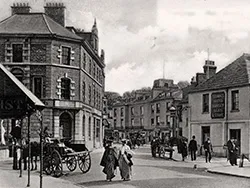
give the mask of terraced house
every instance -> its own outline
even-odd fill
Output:
[[[104,71],[105,65],[104,58],[104,50],[99,54],[99,43],[97,23],[93,20],[93,26],[91,32],[86,32],[79,29],[65,26],[65,6],[61,3],[47,3],[44,8],[45,13],[32,13],[28,4],[22,3],[17,3],[12,6],[12,15],[4,20],[0,22],[0,62],[11,72],[47,106],[43,111],[43,120],[44,126],[47,126],[53,137],[66,138],[70,139],[75,143],[86,143],[88,148],[98,147],[101,146],[103,132],[102,127],[102,101],[104,93],[105,79]],[[38,131],[40,126],[36,117],[31,118],[31,138],[39,138]],[[5,120],[4,126],[9,132],[15,124],[15,120]],[[27,133],[26,129],[27,120],[23,118],[23,132]]]
[[[128,100],[123,100],[119,101],[113,105],[110,111],[110,117],[111,129],[115,134],[116,139],[120,138],[129,137],[135,133],[139,133],[145,135],[145,141],[148,142],[154,137],[152,136],[157,136],[163,139],[167,139],[172,136],[181,135],[181,129],[182,128],[178,127],[179,123],[179,118],[177,118],[177,108],[179,103],[182,98],[182,91],[177,84],[174,84],[174,81],[170,79],[158,79],[154,81],[153,88],[148,91],[137,91],[135,97]],[[174,116],[171,112],[171,107],[175,107]]]

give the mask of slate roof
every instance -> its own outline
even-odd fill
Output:
[[[81,40],[82,38],[71,32],[67,29],[56,22],[44,13],[29,13],[25,14],[21,13],[23,14],[15,14],[0,22],[0,34],[34,34],[49,35],[53,34],[57,36],[73,39]]]
[[[191,93],[196,92],[208,90],[212,90],[223,89],[228,88],[245,86],[250,84],[250,54],[244,54],[217,73],[212,77],[204,82],[198,85],[191,91],[190,90]]]

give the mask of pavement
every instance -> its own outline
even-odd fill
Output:
[[[228,162],[226,158],[213,157],[211,163],[205,163],[205,158],[202,156],[198,156],[196,161],[191,161],[189,158],[182,162],[179,154],[175,153],[174,152],[173,157],[176,161],[176,166],[185,166],[200,168],[205,168],[207,172],[241,177],[246,178],[250,178],[250,162],[245,159],[243,167],[235,166],[231,166],[229,162]],[[6,160],[0,160],[0,188],[23,188],[27,187],[28,179],[28,171],[22,171],[22,177],[19,177],[21,171],[17,170],[12,170],[12,159]],[[76,185],[69,181],[64,179],[51,177],[52,176],[43,175],[42,187],[51,188],[79,188],[79,185]],[[31,171],[30,182],[30,188],[36,188],[40,187],[40,176],[39,171]],[[103,152],[103,148],[92,150],[92,154]],[[148,147],[147,145],[143,147]],[[239,159],[238,162],[239,165]]]

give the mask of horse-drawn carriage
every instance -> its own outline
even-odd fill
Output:
[[[52,175],[56,177],[62,176],[63,172],[63,163],[65,163],[67,167],[70,171],[74,171],[77,167],[77,163],[82,173],[86,173],[90,170],[91,164],[90,152],[88,150],[85,146],[85,144],[72,144],[69,142],[60,142],[56,139],[50,139],[50,142],[45,142],[43,148],[43,169],[47,175]]]

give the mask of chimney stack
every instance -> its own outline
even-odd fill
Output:
[[[204,72],[206,75],[206,79],[208,79],[215,75],[216,73],[217,66],[216,68],[215,63],[215,62],[210,60],[206,60],[205,63],[204,67],[203,65]]]
[[[28,3],[14,3],[12,7],[11,5],[12,13],[12,15],[19,13],[30,13],[30,7]]]
[[[45,15],[46,14],[50,17],[55,21],[64,27],[65,25],[65,7],[63,3],[46,3],[46,6],[44,7],[45,11]]]

